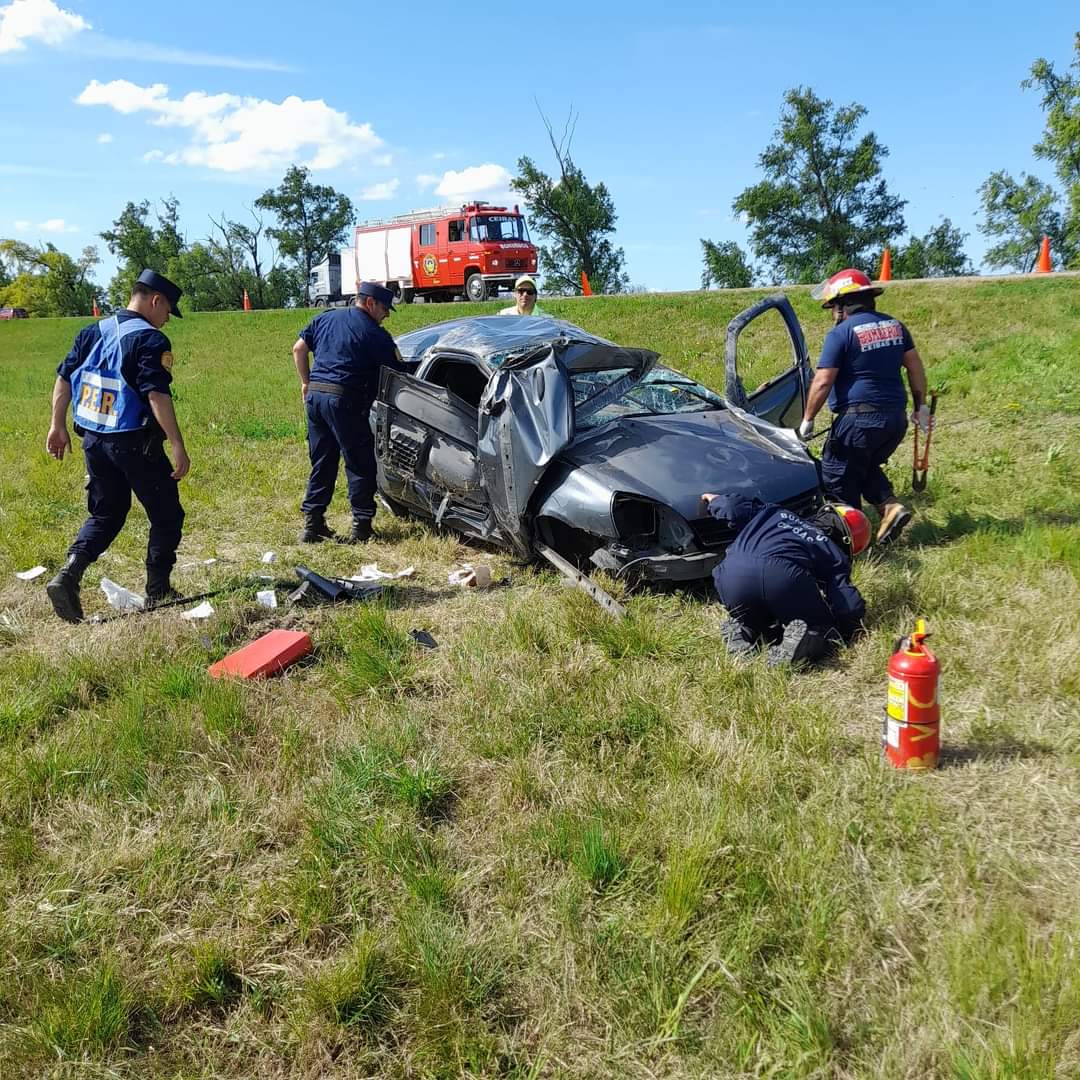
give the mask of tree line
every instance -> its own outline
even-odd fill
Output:
[[[881,170],[889,151],[873,132],[859,133],[868,111],[858,103],[839,106],[800,86],[786,92],[775,134],[758,159],[763,179],[742,191],[731,204],[747,228],[753,261],[736,242],[702,239],[702,288],[744,288],[766,279],[786,283],[815,282],[850,264],[872,270],[885,247],[892,249],[892,275],[902,278],[966,275],[975,271],[963,248],[967,236],[946,217],[922,236],[905,235],[904,200],[890,190]],[[345,244],[356,214],[351,199],[331,187],[312,183],[307,167],[291,166],[278,186],[262,193],[241,219],[211,218],[207,236],[190,244],[180,229],[178,200],[128,202],[102,238],[119,269],[103,290],[89,276],[101,259],[92,245],[73,258],[50,244],[34,245],[13,239],[0,240],[0,306],[17,306],[41,316],[87,315],[93,303],[125,304],[133,280],[145,266],[165,274],[182,287],[188,308],[197,311],[237,309],[246,291],[255,308],[304,305],[310,270],[330,251]],[[1033,175],[995,170],[978,189],[982,214],[979,230],[994,242],[983,258],[988,267],[1026,272],[1034,267],[1042,236],[1049,235],[1056,268],[1080,268],[1080,32],[1070,70],[1060,74],[1047,59],[1035,60],[1021,88],[1039,90],[1046,124],[1033,152],[1051,165],[1062,190]],[[510,188],[521,196],[539,242],[539,267],[547,291],[564,295],[581,292],[583,271],[595,292],[640,291],[629,284],[624,250],[612,241],[617,219],[613,198],[603,182],[591,184],[575,159],[572,146],[576,118],[572,111],[559,137],[541,112],[556,167],[549,175],[529,155],[520,157]]]
[[[858,134],[868,110],[856,103],[840,107],[818,97],[812,89],[800,87],[787,91],[773,140],[758,158],[764,179],[740,192],[732,209],[745,222],[756,267],[737,243],[701,239],[703,262],[702,287],[747,287],[764,278],[782,282],[815,282],[849,265],[871,270],[887,246],[892,250],[892,275],[902,278],[968,275],[975,272],[963,249],[967,236],[946,217],[924,235],[903,237],[905,200],[890,191],[881,170],[889,151],[873,132]],[[993,242],[983,257],[990,268],[1028,272],[1034,268],[1044,234],[1049,237],[1055,268],[1080,268],[1080,33],[1076,34],[1071,72],[1059,73],[1047,59],[1036,59],[1021,87],[1040,90],[1045,123],[1041,139],[1033,146],[1035,156],[1051,164],[1062,189],[1024,172],[1016,180],[1006,168],[994,171],[978,189],[981,213],[979,230]]]

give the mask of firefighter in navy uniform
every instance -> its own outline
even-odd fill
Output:
[[[720,632],[731,654],[744,658],[761,645],[769,646],[768,665],[810,663],[824,658],[840,643],[849,643],[861,626],[866,605],[850,578],[851,561],[868,543],[870,526],[862,512],[844,505],[827,505],[810,522],[782,507],[747,496],[703,494],[708,514],[727,525],[736,535],[713,575],[719,597],[730,615]]]
[[[353,526],[346,542],[357,543],[370,539],[375,512],[376,462],[369,413],[378,391],[381,367],[386,366],[402,372],[407,369],[390,334],[381,325],[393,308],[394,292],[373,282],[360,284],[354,306],[321,313],[302,331],[291,352],[300,378],[308,425],[307,438],[312,471],[301,508],[305,523],[300,542],[309,543],[340,539],[326,524],[325,515],[334,491],[339,462],[344,459]],[[314,366],[309,369],[309,354],[315,353]]]
[[[134,284],[128,308],[83,329],[57,370],[52,399],[52,419],[45,450],[59,461],[72,447],[65,416],[71,402],[76,433],[82,435],[87,482],[89,516],[70,547],[65,567],[47,583],[47,591],[57,615],[69,622],[81,622],[80,582],[87,567],[109,547],[124,525],[134,492],[151,522],[146,562],[146,599],[149,606],[175,596],[169,581],[181,536],[184,513],[179,500],[178,483],[191,467],[170,396],[172,357],[170,340],[160,331],[171,316],[182,317],[177,305],[182,290],[171,281],[151,270],[144,270]],[[173,459],[171,463],[163,450],[167,439]]]
[[[812,291],[811,295],[832,310],[834,326],[825,339],[798,433],[805,442],[813,432],[814,419],[826,400],[835,417],[823,450],[821,466],[828,497],[860,509],[863,498],[876,508],[880,518],[876,541],[880,546],[893,542],[911,519],[912,511],[898,500],[882,468],[903,439],[907,429],[906,394],[900,372],[905,369],[913,400],[912,420],[926,433],[931,425],[924,366],[907,328],[898,320],[875,310],[875,297],[884,292],[858,270],[848,269],[838,272]]]

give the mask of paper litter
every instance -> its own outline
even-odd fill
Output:
[[[410,566],[395,573],[389,573],[379,569],[376,563],[363,565],[359,574],[352,576],[349,580],[360,582],[367,582],[381,580],[392,580],[412,576],[415,572],[415,568]]]
[[[490,567],[486,564],[478,564],[474,567],[470,564],[463,564],[461,568],[453,571],[447,577],[448,584],[476,588],[488,588],[492,582]]]
[[[100,581],[100,587],[105,595],[108,602],[111,606],[121,611],[128,610],[141,610],[144,606],[144,599],[138,595],[112,581],[106,577],[102,577]]]
[[[272,564],[276,559],[276,553],[272,551],[265,551],[261,558],[261,562],[264,564]]]
[[[182,614],[182,618],[189,620],[195,620],[207,618],[214,614],[214,608],[208,601],[204,601],[196,607]]]
[[[46,572],[46,567],[39,565],[25,571],[16,572],[15,576],[19,579],[25,581],[29,581],[34,579]]]
[[[270,609],[276,609],[278,605],[275,591],[272,589],[258,591],[256,594],[257,601],[262,605]]]

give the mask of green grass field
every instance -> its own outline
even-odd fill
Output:
[[[248,577],[271,548],[282,572],[299,560],[333,573],[415,566],[379,606],[268,612],[244,591],[216,599],[213,619],[193,625],[172,611],[76,628],[54,619],[42,584],[13,577],[36,563],[57,567],[84,515],[80,456],[58,465],[43,453],[53,372],[81,321],[0,323],[0,1077],[116,1078],[427,1077],[1078,1077],[1080,1068],[1080,286],[1061,280],[896,286],[881,305],[910,325],[941,398],[930,481],[905,544],[857,565],[872,632],[829,669],[802,675],[731,664],[716,640],[723,609],[677,593],[626,597],[630,617],[618,625],[555,576],[382,513],[366,548],[296,546],[306,462],[301,405],[289,350],[306,313],[205,314],[171,323],[177,407],[194,467],[181,489],[188,516],[176,582],[189,594]],[[544,301],[545,308],[617,341],[658,349],[672,366],[721,388],[724,326],[753,293]],[[881,764],[880,735],[890,643],[925,615],[943,668],[943,763],[934,774],[902,774]],[[317,655],[274,681],[239,685],[208,680],[206,664],[275,625],[309,629]],[[105,611],[101,575],[141,591],[146,518],[136,507],[122,536],[84,582],[87,610]],[[448,570],[482,559],[509,585],[477,593],[448,586]],[[393,332],[499,305],[403,308],[387,325]],[[792,290],[814,354],[829,324],[803,290]],[[909,488],[910,443],[892,462],[900,493]],[[441,647],[416,649],[409,629],[427,628]],[[341,481],[330,520],[342,528],[348,515]]]

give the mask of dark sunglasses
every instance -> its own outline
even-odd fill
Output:
[[[518,288],[516,291],[517,293],[525,295],[536,295],[536,290],[532,289],[522,288]]]

